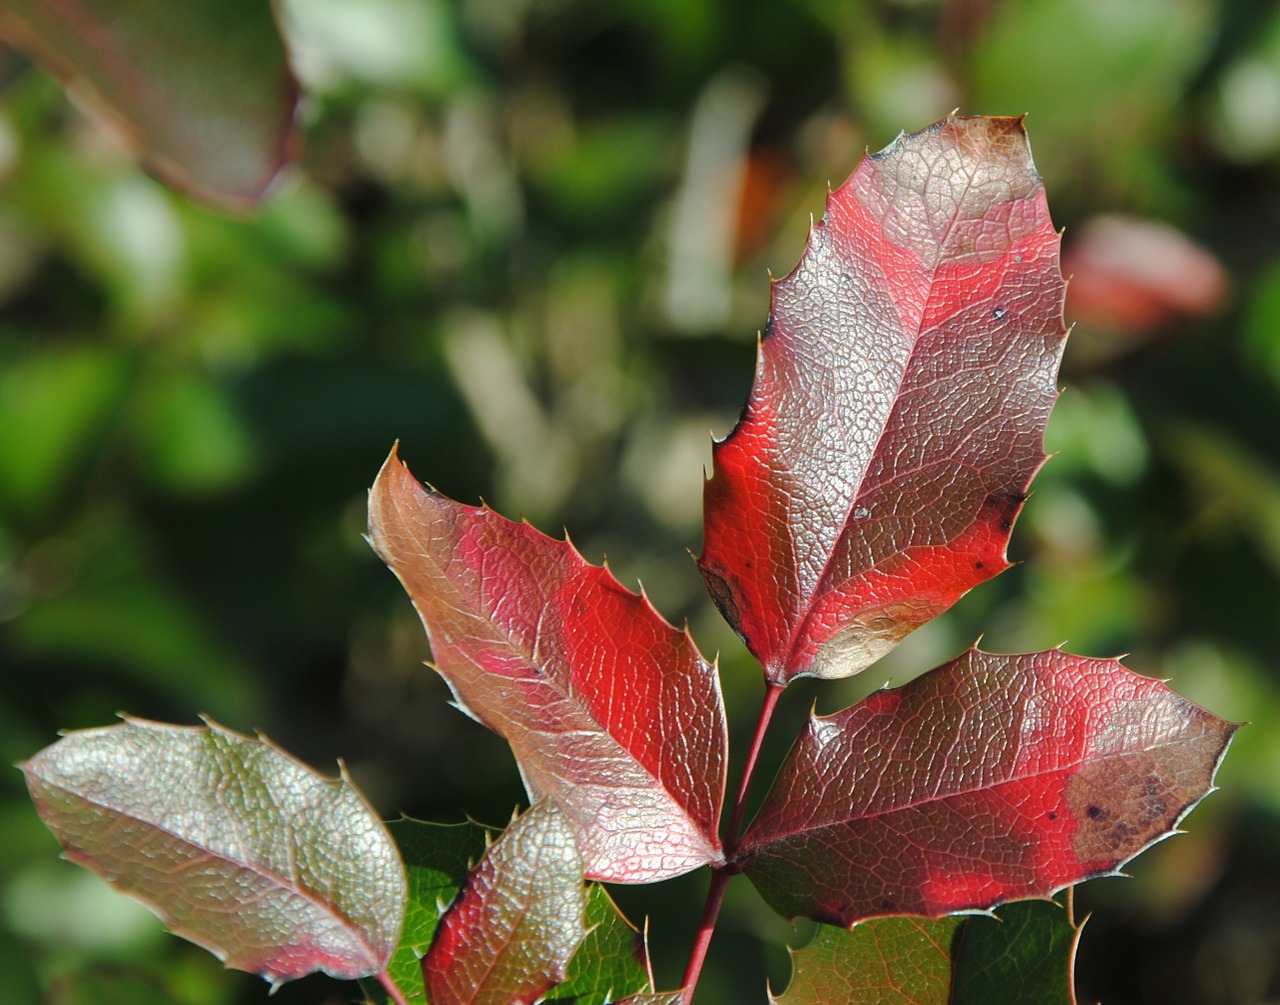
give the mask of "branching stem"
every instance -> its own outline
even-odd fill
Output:
[[[707,896],[682,984],[684,990],[683,1005],[692,1005],[693,996],[720,911],[728,881],[737,870],[733,863],[733,856],[742,835],[742,827],[748,796],[765,735],[784,685],[769,682],[766,688],[738,791],[732,808],[725,843],[726,863],[713,871]]]

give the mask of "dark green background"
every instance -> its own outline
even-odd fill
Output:
[[[761,688],[758,671],[709,605],[686,549],[699,548],[699,487],[711,432],[726,434],[746,397],[769,281],[795,264],[828,182],[840,183],[863,152],[949,113],[1025,113],[1055,220],[1071,240],[1095,214],[1120,213],[1168,221],[1223,262],[1233,285],[1221,309],[1140,335],[1081,323],[1068,350],[1047,465],[1012,542],[1018,568],[982,587],[860,681],[792,689],[765,757],[776,764],[812,699],[831,711],[885,680],[935,666],[984,633],[984,648],[1116,655],[1231,719],[1250,720],[1188,832],[1134,862],[1131,879],[1095,881],[1079,891],[1089,921],[1078,960],[1083,1001],[1245,1003],[1280,996],[1280,9],[1244,0],[884,0],[440,2],[303,0],[283,9],[304,89],[302,159],[254,220],[220,218],[146,178],[38,72],[6,54],[0,75],[0,762],[25,758],[65,729],[108,723],[116,711],[188,723],[202,711],[239,730],[258,728],[320,768],[341,757],[384,814],[504,822],[523,793],[504,746],[448,706],[409,603],[361,539],[365,493],[395,438],[416,474],[453,496],[560,530],[631,585],[640,577],[659,608],[720,658],[737,749],[744,746]],[[59,861],[14,771],[0,777],[0,985],[5,1002],[104,1000],[148,981],[182,1005],[265,1002],[266,986],[173,939],[85,873]],[[764,976],[784,988],[788,930],[740,879],[732,886],[698,1001],[762,1001]],[[679,980],[706,875],[617,894],[636,919],[648,912],[659,985]],[[358,991],[317,978],[281,990],[279,1002],[349,1002]],[[690,150],[712,150],[708,173],[690,169]],[[105,990],[74,988],[82,974],[101,974]],[[710,271],[685,295],[691,262]],[[672,235],[693,234],[689,260]]]

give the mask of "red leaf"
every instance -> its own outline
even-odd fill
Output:
[[[423,961],[424,982],[431,1005],[530,1005],[565,978],[571,958],[588,933],[584,925],[587,896],[583,881],[583,866],[569,824],[552,801],[542,801],[512,823],[469,876],[459,896],[442,919],[434,942]]]
[[[436,668],[451,686],[459,707],[510,742],[532,799],[553,795],[575,828],[590,877],[613,882],[651,882],[724,860],[716,830],[724,789],[726,730],[716,667],[702,658],[689,636],[662,620],[645,598],[624,589],[606,569],[588,564],[568,542],[554,541],[525,524],[510,522],[488,509],[464,506],[418,484],[393,451],[373,487],[370,502],[371,543],[409,591],[431,639]]]
[[[811,717],[742,843],[736,860],[777,911],[845,925],[866,917],[904,913],[938,916],[955,911],[987,908],[1013,899],[1043,897],[1083,879],[1108,873],[1162,837],[1205,795],[1235,727],[1177,695],[1162,683],[1135,675],[1113,660],[1085,659],[1057,650],[1009,657],[972,650],[901,689],[880,691],[860,704],[829,717]]]
[[[945,610],[970,588],[1006,568],[1005,543],[1043,455],[1043,437],[1064,340],[1059,245],[1019,118],[949,118],[868,158],[828,200],[825,218],[813,228],[805,255],[792,274],[775,284],[767,336],[761,344],[751,399],[734,433],[714,448],[714,475],[705,488],[705,545],[699,564],[717,604],[777,684],[798,676],[845,677],[865,668],[915,628]]]

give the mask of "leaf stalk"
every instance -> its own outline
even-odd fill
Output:
[[[748,797],[766,732],[785,684],[767,682],[760,710],[739,786],[731,812],[724,846],[727,863],[714,869],[703,910],[682,983],[683,991],[683,1005],[692,1005],[693,997],[723,901],[728,881],[738,870],[732,859],[742,835],[742,828]]]
[[[394,1005],[409,1005],[408,1001],[403,992],[394,980],[385,969],[377,974],[377,979],[384,989]]]

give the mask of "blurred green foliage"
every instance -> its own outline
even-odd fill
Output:
[[[1097,880],[1078,892],[1090,920],[1079,958],[1082,1001],[1244,1003],[1280,996],[1280,119],[1280,6],[1243,0],[662,0],[458,0],[295,0],[281,14],[306,93],[303,160],[253,220],[223,219],[152,182],[55,85],[7,53],[0,74],[0,761],[26,758],[62,729],[105,724],[117,710],[188,723],[201,711],[244,731],[257,727],[317,766],[340,757],[385,814],[505,821],[522,790],[502,743],[448,707],[411,607],[361,539],[365,491],[395,438],[415,472],[452,496],[570,531],[585,555],[644,585],[668,618],[688,618],[704,651],[719,652],[739,756],[761,687],[758,670],[712,609],[684,549],[697,549],[708,432],[728,433],[746,396],[769,282],[796,262],[827,183],[843,180],[862,153],[950,112],[1025,113],[1056,221],[1071,235],[1099,212],[1158,218],[1182,229],[1225,264],[1233,288],[1225,303],[1140,333],[1094,320],[1076,329],[1048,441],[1053,451],[1013,541],[1017,568],[978,590],[859,680],[794,689],[764,756],[778,762],[812,697],[827,711],[940,662],[985,632],[984,647],[1117,654],[1226,717],[1247,721],[1209,799],[1179,836],[1138,859],[1131,880]],[[216,1005],[264,1001],[265,986],[160,933],[156,922],[56,856],[14,771],[0,778],[0,981],[8,1002],[126,1001]],[[735,881],[699,995],[709,1001],[760,1001],[764,976],[785,987],[787,927]],[[678,980],[706,877],[692,876],[652,889],[618,890],[624,911],[648,915],[659,986]],[[356,991],[310,979],[280,991],[282,1002],[348,1001]]]

